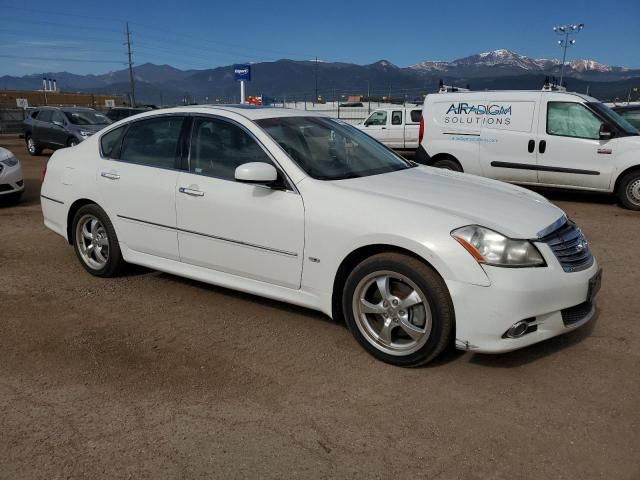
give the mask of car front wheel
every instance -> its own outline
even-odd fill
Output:
[[[35,141],[32,136],[28,136],[26,139],[26,148],[30,155],[36,156],[41,154],[42,150],[42,149]]]
[[[450,342],[454,327],[454,312],[450,296],[443,280],[432,268],[416,258],[398,253],[382,253],[366,259],[355,268],[347,279],[343,293],[343,312],[348,327],[360,344],[377,359],[398,366],[413,367],[425,364],[437,357]]]
[[[74,217],[72,231],[74,236],[73,241],[75,251],[84,268],[93,275],[101,277],[111,277],[117,275],[124,263],[122,257],[117,237],[114,228],[105,212],[94,203],[80,208]]]

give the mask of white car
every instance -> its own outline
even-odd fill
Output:
[[[420,133],[420,146],[415,159],[426,164],[520,184],[615,193],[625,207],[640,211],[640,132],[615,112],[594,98],[579,94],[560,91],[486,91],[449,93],[426,95]]]
[[[294,110],[252,107],[194,106],[144,113],[118,122],[74,148],[56,151],[49,162],[41,193],[45,225],[72,243],[82,265],[91,275],[114,276],[126,262],[319,310],[334,318],[342,318],[361,345],[380,360],[405,367],[427,363],[453,341],[459,348],[481,352],[503,352],[520,348],[569,331],[589,321],[595,313],[594,297],[600,285],[600,270],[581,231],[555,206],[535,193],[499,182],[422,166],[403,159],[352,126],[336,120]]]
[[[360,124],[355,126],[390,148],[398,150],[416,150],[419,145],[418,139],[420,122],[422,115],[422,107],[407,108],[402,106],[395,107],[376,109]]]
[[[0,147],[0,201],[18,202],[24,191],[24,180],[20,161],[15,156],[12,152],[4,148]]]

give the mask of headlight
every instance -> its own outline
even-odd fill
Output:
[[[460,243],[479,263],[496,266],[507,267],[522,267],[545,266],[545,261],[537,249],[529,240],[516,240],[508,238],[501,234],[487,228],[475,225],[471,225],[457,229],[451,232],[452,237]]]
[[[16,157],[14,156],[12,156],[8,158],[3,160],[0,160],[0,164],[3,164],[9,167],[12,167],[18,164],[18,161]]]
[[[79,132],[81,136],[86,137],[91,136],[92,134],[92,132],[84,130],[82,130]]]

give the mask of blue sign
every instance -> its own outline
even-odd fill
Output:
[[[251,66],[247,64],[235,64],[234,67],[234,76],[236,81],[251,81]]]

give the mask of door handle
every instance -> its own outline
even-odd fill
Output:
[[[382,130],[386,129],[386,127],[381,127]]]
[[[204,192],[199,190],[184,187],[180,187],[178,192],[188,195],[193,196],[197,196],[201,197],[204,196]]]
[[[546,142],[545,140],[541,140],[539,143],[539,153],[544,154],[546,150]]]
[[[528,151],[529,153],[533,153],[535,148],[535,142],[532,138],[528,143]]]
[[[107,172],[101,172],[101,177],[106,178],[112,180],[116,180],[120,179],[120,175],[115,173]]]

